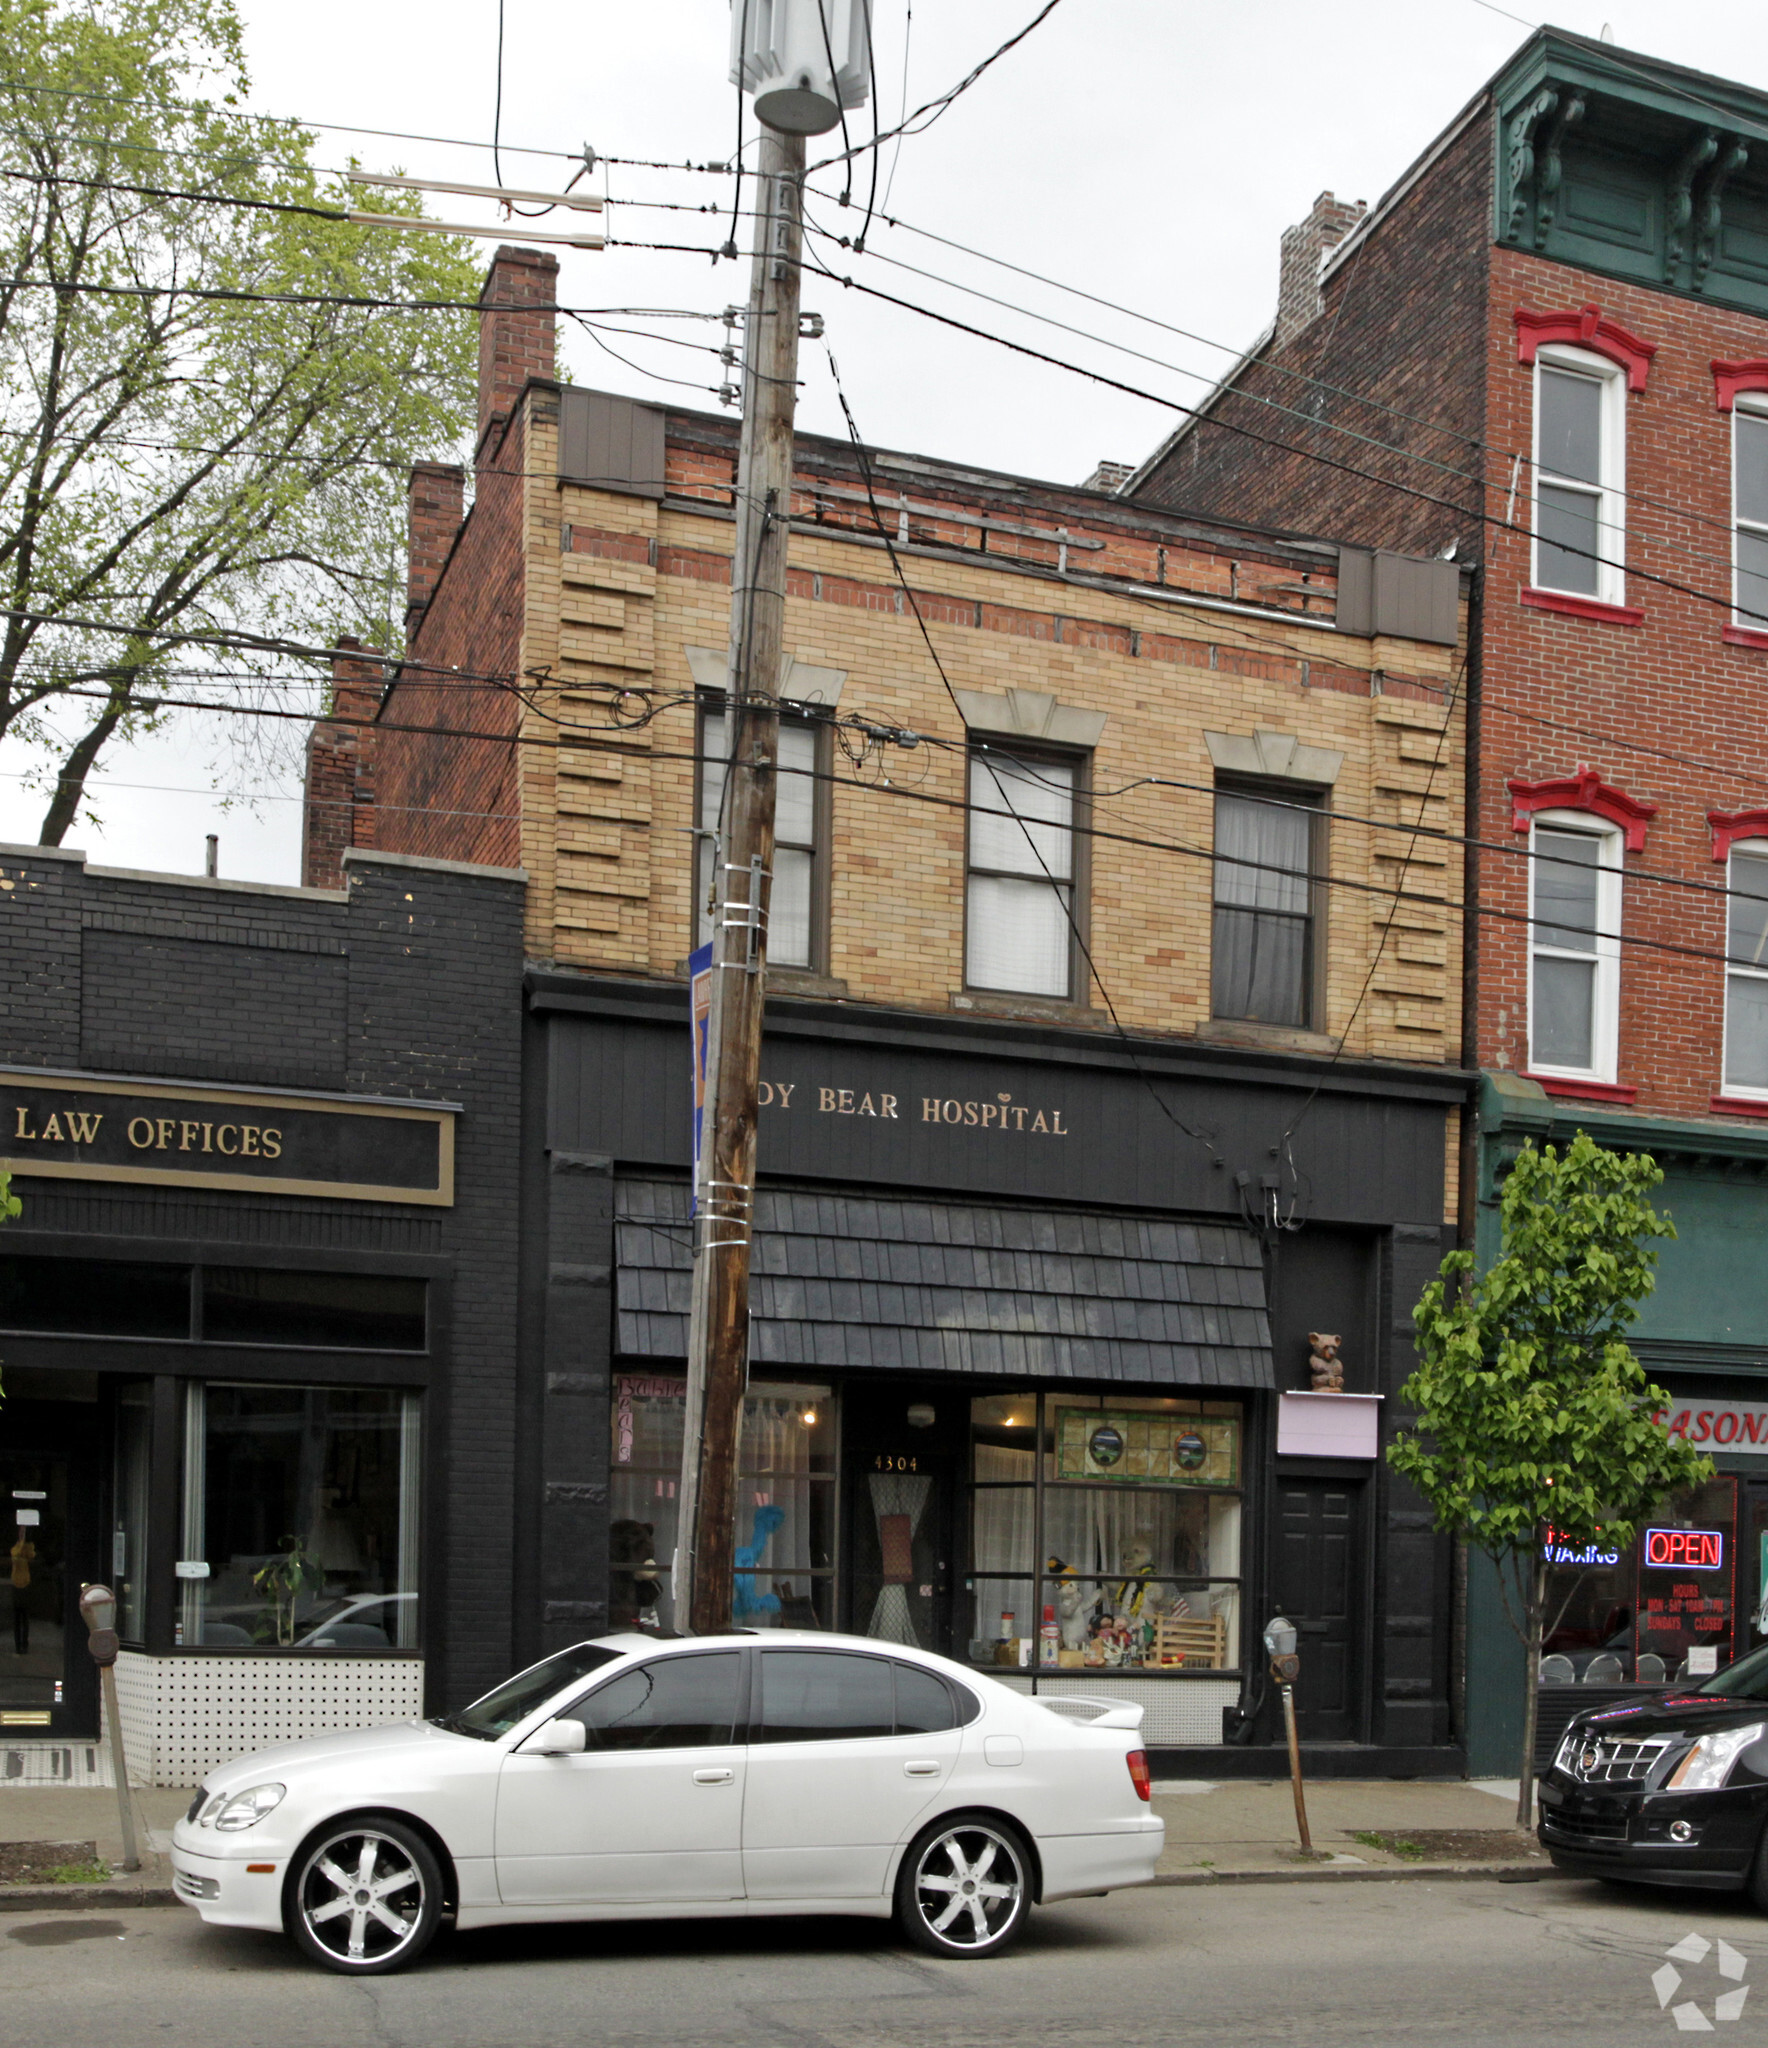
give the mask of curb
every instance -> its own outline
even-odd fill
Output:
[[[1260,1869],[1241,1871],[1188,1871],[1156,1874],[1151,1883],[1165,1887],[1190,1887],[1227,1884],[1346,1883],[1433,1880],[1468,1881],[1549,1882],[1573,1877],[1548,1863],[1431,1863],[1353,1868],[1325,1865],[1290,1870]]]
[[[179,1903],[170,1885],[143,1881],[135,1883],[111,1883],[91,1885],[34,1885],[0,1886],[0,1913],[108,1909],[171,1906]]]

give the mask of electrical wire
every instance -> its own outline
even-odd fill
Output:
[[[951,89],[924,104],[897,127],[877,133],[859,148],[875,151],[886,141],[899,134],[923,133],[994,65],[1032,34],[1055,10],[1061,0],[1047,0],[1039,12],[1017,32],[987,56]],[[859,152],[851,149],[839,157],[830,157],[808,167],[806,175],[810,175]],[[912,123],[921,121],[923,114],[932,116],[918,129]]]

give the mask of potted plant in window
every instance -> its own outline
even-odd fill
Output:
[[[286,1535],[281,1539],[286,1547],[283,1553],[270,1559],[252,1575],[255,1590],[270,1603],[276,1644],[285,1647],[294,1640],[296,1604],[303,1593],[318,1592],[323,1589],[324,1569],[299,1535]]]

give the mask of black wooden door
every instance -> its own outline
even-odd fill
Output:
[[[1297,1627],[1301,1670],[1295,1693],[1299,1731],[1304,1739],[1315,1741],[1353,1741],[1359,1736],[1361,1668],[1358,1616],[1362,1575],[1362,1486],[1323,1478],[1279,1478],[1274,1593],[1276,1605]]]

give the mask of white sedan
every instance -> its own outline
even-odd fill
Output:
[[[617,1633],[554,1654],[455,1715],[296,1742],[237,1759],[210,1773],[172,1837],[175,1888],[209,1923],[286,1932],[319,1964],[349,1974],[381,1973],[413,1962],[447,1914],[461,1930],[522,1922],[834,1913],[896,1918],[905,1936],[942,1957],[997,1954],[1020,1930],[1032,1904],[1150,1882],[1163,1847],[1136,1708],[1099,1700],[1039,1701],[933,1655],[858,1638],[773,1630],[680,1640]]]

